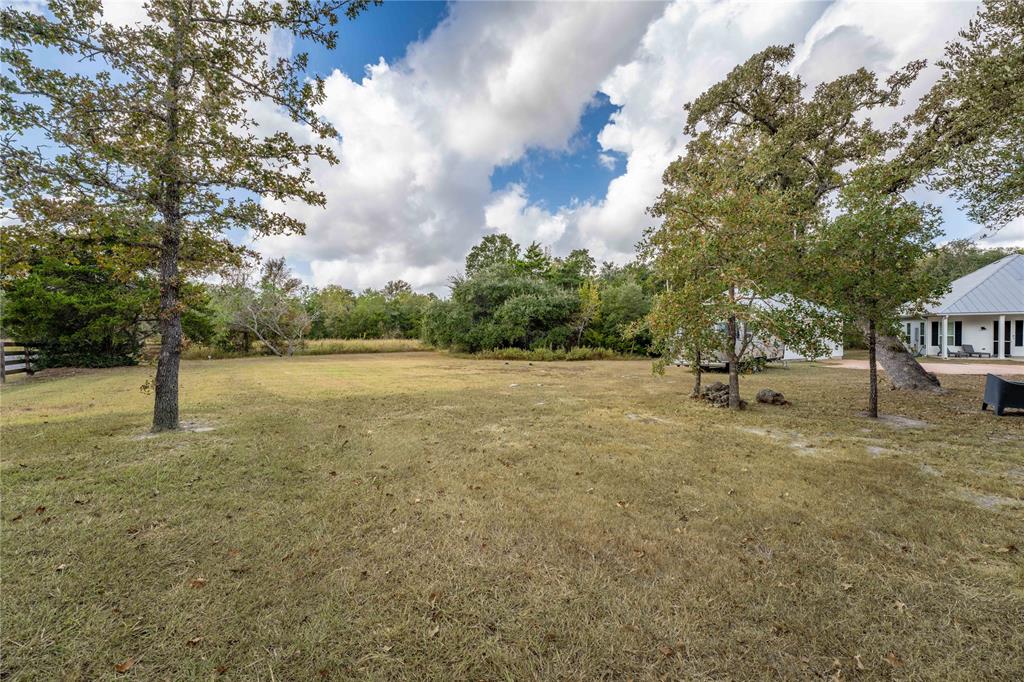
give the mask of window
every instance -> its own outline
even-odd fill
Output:
[[[947,324],[947,330],[946,343],[947,347],[960,346],[962,343],[962,321],[949,321]]]
[[[931,321],[931,345],[937,347],[941,345],[940,340],[940,325],[939,321]]]
[[[1017,347],[1024,347],[1024,320],[1015,320],[1015,340],[1014,345]]]

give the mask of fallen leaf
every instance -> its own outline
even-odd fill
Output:
[[[46,511],[46,507],[44,506],[38,506],[35,510],[36,515],[40,515],[42,514]]]
[[[624,508],[628,507],[630,503],[627,501],[623,500],[619,500],[616,502],[616,506],[620,508]]]
[[[428,637],[431,638],[435,637],[439,632],[440,628],[440,626],[439,625],[435,625],[431,630],[429,633]]]
[[[855,655],[853,658],[855,662],[856,668],[858,670],[865,670],[865,667],[861,661],[860,656],[861,655]]]
[[[884,660],[888,663],[895,668],[903,666],[903,662],[894,652],[890,652],[885,658]]]
[[[841,587],[844,591],[849,591],[854,586],[850,583],[843,583],[842,582]]]
[[[17,522],[21,520],[22,520],[23,516],[22,514],[18,514],[18,515],[12,518],[10,522]]]
[[[895,607],[897,611],[901,612],[905,610],[907,605],[903,602],[897,599],[894,603],[894,607]]]
[[[63,564],[58,565],[55,570],[58,571],[63,571],[67,568],[67,564],[61,563]]]
[[[1016,545],[1011,544],[1000,547],[995,550],[998,553],[1014,553],[1018,551]]]
[[[207,580],[202,577],[197,577],[190,581],[190,586],[194,589],[198,589],[203,587],[207,584]]]
[[[135,661],[133,658],[129,658],[124,661],[114,666],[115,671],[119,673],[124,673],[131,669],[135,665]]]
[[[201,636],[197,636],[188,640],[186,644],[191,647],[198,645],[205,638]]]
[[[676,652],[670,645],[664,644],[658,647],[659,651],[663,656],[668,657],[672,656]]]

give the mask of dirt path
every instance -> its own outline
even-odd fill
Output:
[[[925,370],[938,374],[983,375],[990,373],[1000,375],[1024,375],[1024,362],[1018,365],[978,362],[951,363],[941,362],[926,362],[921,363]],[[851,369],[868,370],[868,360],[848,359],[824,363],[830,366]]]

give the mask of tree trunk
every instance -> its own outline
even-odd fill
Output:
[[[155,398],[152,431],[176,430],[179,426],[179,409],[178,400],[180,356],[182,333],[179,293],[179,266],[178,261],[180,242],[178,235],[172,229],[168,229],[161,246],[159,279],[160,283],[160,302],[159,325],[161,340],[155,383]]]
[[[160,290],[159,323],[161,342],[155,381],[155,396],[152,431],[176,430],[179,426],[179,375],[182,334],[181,318],[179,261],[183,223],[182,171],[179,145],[180,123],[180,89],[182,85],[182,60],[183,30],[176,6],[170,21],[176,40],[175,53],[169,73],[165,100],[167,113],[166,136],[160,170],[160,210],[163,221],[159,259],[159,280]]]
[[[876,349],[877,361],[885,371],[894,388],[906,390],[941,391],[941,384],[935,375],[926,371],[909,352],[901,340],[894,336],[883,334],[877,334],[876,343]],[[861,319],[858,324],[867,337],[869,322]]]
[[[729,337],[727,347],[728,368],[729,380],[729,409],[741,409],[741,401],[739,391],[739,359],[736,352],[737,324],[737,320],[735,315],[730,315],[728,321],[728,333]]]
[[[875,322],[871,320],[868,327],[869,372],[869,397],[868,416],[872,418],[878,418],[878,396],[877,373],[877,362],[876,351],[877,335]]]
[[[694,386],[690,397],[696,399],[700,398],[702,389],[702,369],[701,365],[702,359],[699,349],[694,356],[695,363],[693,368],[694,372]]]

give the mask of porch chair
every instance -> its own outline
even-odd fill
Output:
[[[980,358],[985,357],[991,357],[991,353],[975,351],[972,345],[968,344],[965,344],[960,347],[961,349],[957,357],[976,357]]]

